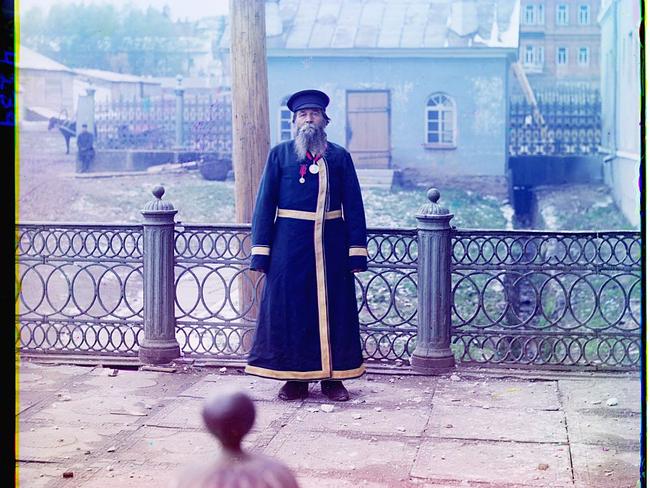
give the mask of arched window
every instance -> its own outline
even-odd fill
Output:
[[[286,96],[282,101],[279,111],[279,131],[278,138],[280,142],[286,141],[292,139],[292,132],[291,128],[292,122],[292,115],[291,111],[287,108],[287,102],[290,96]]]
[[[452,148],[456,146],[456,106],[452,99],[447,95],[440,93],[435,93],[429,97],[426,107],[426,134],[425,143],[427,147]]]

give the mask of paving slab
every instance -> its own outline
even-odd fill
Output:
[[[18,392],[17,399],[16,415],[25,414],[30,409],[38,405],[42,402],[48,401],[55,393],[52,391],[40,391],[24,390]]]
[[[350,394],[350,402],[372,405],[391,405],[395,406],[416,405],[429,402],[436,386],[437,379],[432,377],[412,376],[390,376],[371,374],[367,374],[358,379],[348,381],[344,383]],[[321,403],[327,401],[326,397],[321,394],[319,384],[313,393],[307,400],[308,402]]]
[[[574,442],[571,447],[576,488],[606,487],[611,488],[636,488],[640,473],[640,455],[639,450],[621,450],[600,446],[586,445]]]
[[[199,459],[206,461],[219,458],[222,450],[217,440],[209,433],[203,430],[181,430],[148,426],[143,426],[122,445],[118,444],[115,452],[103,454],[105,459],[127,462],[137,459],[155,460],[156,463],[171,464],[180,466],[194,463]],[[257,433],[251,432],[244,440],[242,445],[247,449],[251,448],[256,439]]]
[[[296,472],[309,473],[313,476],[331,479],[353,479],[382,480],[385,486],[392,486],[391,480],[402,482],[408,480],[408,473],[417,453],[418,440],[406,437],[388,439],[384,437],[373,440],[370,436],[355,436],[350,433],[345,435],[338,432],[304,433],[300,436],[299,432],[282,430],[271,442],[265,450],[265,454],[275,457],[286,464]]]
[[[186,429],[204,429],[205,425],[202,416],[202,411],[205,400],[197,398],[188,398],[181,402],[177,402],[171,403],[155,414],[144,421],[146,425],[151,426]],[[299,408],[298,404],[290,402],[258,402],[255,404],[256,416],[252,431],[264,431],[268,429],[272,423],[280,421],[285,421],[292,417]]]
[[[80,380],[92,371],[93,367],[83,367],[67,365],[48,365],[35,363],[28,361],[20,361],[17,365],[19,386],[20,390],[37,390],[41,392],[52,392],[57,391],[72,381]]]
[[[512,408],[512,403],[508,409],[487,407],[468,407],[452,405],[434,405],[426,431],[424,435],[445,438],[497,440],[546,443],[551,442],[567,444],[568,440],[563,412],[528,409],[522,410]]]
[[[392,435],[407,436],[420,436],[423,432],[429,418],[429,408],[399,407],[390,406],[380,407],[362,406],[350,404],[329,402],[320,404],[312,403],[306,403],[297,410],[296,414],[287,424],[285,428],[299,433],[304,431],[317,432],[355,432],[390,438]]]
[[[180,471],[177,465],[166,465],[155,462],[149,462],[142,464],[138,464],[127,462],[114,462],[116,463],[105,464],[89,473],[85,473],[83,479],[76,480],[74,486],[81,488],[105,488],[108,486],[113,486],[121,488],[164,488],[170,485]],[[161,477],[161,473],[164,473],[164,477]]]
[[[255,401],[272,401],[277,400],[277,394],[283,382],[265,379],[249,375],[225,374],[208,374],[194,384],[190,387],[184,390],[178,394],[183,397],[206,398],[216,394],[237,391],[244,391]]]
[[[127,394],[138,392],[144,392],[154,398],[159,398],[171,395],[176,395],[190,384],[201,379],[203,375],[190,372],[180,372],[174,373],[128,370],[117,370],[115,377],[113,368],[96,368],[80,383],[80,387],[103,388],[106,392]]]
[[[66,471],[62,464],[56,463],[24,462],[19,462],[16,466],[17,471],[16,475],[19,482],[18,486],[28,488],[47,488],[48,484],[61,479],[64,471]]]
[[[101,450],[113,435],[127,433],[130,429],[108,425],[96,425],[91,428],[81,426],[60,426],[49,424],[45,425],[31,422],[23,422],[20,426],[20,430],[18,438],[19,446],[18,460],[23,461],[60,461],[83,455],[87,451],[91,452]]]
[[[578,443],[600,445],[613,448],[621,448],[634,449],[640,447],[641,421],[639,413],[630,410],[620,409],[615,410],[605,406],[589,409],[581,409],[577,411],[566,411],[568,433],[571,440]]]
[[[27,418],[31,421],[50,421],[58,425],[78,425],[99,423],[104,424],[129,425],[141,423],[143,418],[149,415],[151,398],[144,396],[107,394],[99,398],[78,393],[72,395],[72,400],[70,396],[57,397],[57,401],[48,404],[38,411],[29,414]]]
[[[298,473],[296,477],[301,488],[357,488],[361,487],[366,488],[382,488],[386,486],[382,483],[378,483],[371,480],[358,479],[352,480],[317,477],[307,473],[306,474]]]
[[[474,407],[487,405],[493,408],[510,408],[544,410],[560,410],[560,400],[556,381],[545,381],[514,379],[497,379],[484,376],[471,375],[465,376],[462,373],[439,379],[434,397],[434,403],[447,404],[451,403]]]
[[[495,487],[516,484],[533,487],[556,488],[567,488],[573,486],[570,457],[568,446],[551,444],[478,441],[465,441],[437,439],[424,441],[419,450],[415,464],[411,472],[411,476],[433,480],[448,481],[452,480],[461,481],[483,482]]]
[[[559,380],[558,385],[564,408],[569,411],[588,408],[603,407],[614,410],[622,409],[639,411],[641,403],[641,383],[638,376],[626,376],[626,382],[620,379],[606,378]],[[616,399],[616,405],[608,406],[607,401]]]

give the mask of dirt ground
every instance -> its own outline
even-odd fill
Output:
[[[43,221],[67,221],[72,214],[76,220],[81,220],[76,216],[80,213],[68,211],[83,204],[84,196],[90,191],[101,191],[102,187],[109,188],[116,183],[107,184],[107,179],[90,180],[75,177],[76,139],[70,139],[70,154],[66,154],[64,138],[58,130],[47,131],[47,122],[31,122],[21,126],[18,143],[19,157],[17,198],[20,221],[38,222]],[[128,177],[128,184],[132,184],[133,180],[141,180],[139,184],[151,189],[158,183],[158,176]],[[87,222],[106,221],[102,209],[93,210],[88,209],[88,218],[82,220]],[[165,181],[180,180],[184,175],[166,174]],[[152,198],[148,191],[142,190],[143,201]],[[119,215],[119,209],[111,209],[107,212]],[[142,206],[134,203],[135,211]],[[126,183],[127,179],[120,179],[120,184]],[[110,195],[106,195],[106,200],[110,200]]]
[[[18,140],[19,158],[17,198],[20,222],[82,221],[87,222],[103,222],[120,220],[139,221],[138,211],[147,200],[151,199],[150,190],[161,181],[159,175],[134,176],[106,179],[75,178],[76,139],[71,140],[70,154],[66,154],[64,138],[58,130],[47,131],[47,122],[22,122]],[[548,230],[625,229],[632,228],[615,206],[608,187],[604,185],[583,184],[541,187],[536,190],[538,212],[535,228]],[[504,178],[439,178],[433,184],[442,190],[452,188],[463,189],[502,201],[507,200],[507,187]],[[121,209],[110,197],[115,188],[131,192],[127,198],[134,200],[130,209]],[[188,175],[181,173],[165,173],[165,188],[182,187],[181,182],[187,185]],[[209,194],[200,194],[203,200],[213,197]],[[227,202],[215,202],[216,207],[223,207]],[[196,221],[214,221],[208,213],[208,218]],[[105,196],[96,194],[105,190]],[[94,205],[88,204],[93,199]]]

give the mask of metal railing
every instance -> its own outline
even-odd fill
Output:
[[[638,367],[640,358],[641,256],[640,234],[635,232],[621,232],[469,231],[456,231],[453,237],[453,260],[452,273],[453,291],[452,332],[457,353],[462,361],[486,363],[527,364],[538,366],[593,366],[617,368]]]
[[[449,279],[449,292],[432,305],[449,317],[450,346],[457,362],[472,364],[565,368],[638,369],[640,358],[640,234],[635,232],[574,232],[457,230],[450,227],[445,231],[451,251],[448,267],[424,269],[418,250],[439,262],[434,246],[420,246],[427,238],[422,229],[370,229],[368,235],[369,271],[355,275],[363,349],[368,362],[407,364],[412,358],[425,324],[432,322],[430,302]],[[17,224],[17,346],[22,352],[122,356],[137,357],[145,336],[145,286],[160,286],[148,280],[144,267],[148,251],[151,263],[161,262],[155,241],[145,241],[145,225],[106,225],[43,223]],[[244,360],[251,342],[258,302],[264,281],[263,275],[249,271],[250,226],[246,225],[176,225],[171,218],[173,305],[172,334],[185,357]],[[418,282],[428,284],[427,297],[418,296]]]
[[[131,149],[168,150],[174,148],[214,153],[230,158],[232,150],[231,108],[230,91],[215,89],[215,94],[208,97],[184,96],[184,89],[177,89],[172,96],[138,98],[96,102],[94,117],[97,135],[96,145],[97,149]]]

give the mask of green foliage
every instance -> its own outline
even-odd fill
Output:
[[[417,224],[415,216],[420,207],[428,202],[425,190],[412,190],[390,191],[385,189],[371,188],[363,188],[364,205],[367,216],[368,225],[373,226],[400,227],[407,227],[414,228]],[[500,210],[500,204],[495,197],[485,196],[466,190],[451,188],[445,188],[442,193],[439,203],[450,211],[454,216],[450,223],[459,228],[484,228],[504,229],[506,225],[506,220]]]
[[[40,8],[32,8],[23,15],[21,38],[23,44],[70,67],[81,67],[160,76],[172,76],[182,72],[185,53],[178,37],[184,34],[181,24],[172,21],[165,10],[157,10],[151,6],[144,10],[128,5],[119,10],[110,3],[55,4],[45,15]]]

